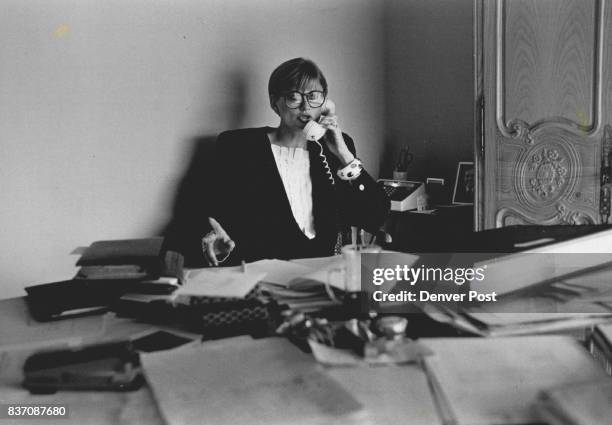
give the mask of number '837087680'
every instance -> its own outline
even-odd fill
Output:
[[[52,404],[47,405],[37,404],[36,405],[32,404],[2,404],[0,411],[0,419],[5,418],[67,418],[69,414],[68,406],[63,405]]]

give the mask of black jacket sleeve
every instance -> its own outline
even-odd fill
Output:
[[[174,202],[173,215],[169,225],[165,232],[164,249],[178,252],[184,255],[186,266],[200,267],[205,265],[202,248],[202,237],[212,230],[207,219],[213,214],[214,205],[213,194],[215,178],[214,155],[216,140],[211,137],[198,142],[190,164],[178,188]]]
[[[356,179],[348,181],[340,179],[336,173],[341,166],[339,161],[327,148],[324,143],[327,158],[330,158],[330,166],[334,175],[336,195],[338,198],[340,213],[343,224],[350,226],[356,226],[371,233],[375,233],[379,231],[383,225],[386,219],[390,209],[390,201],[382,188],[364,169],[359,177]],[[355,145],[351,137],[344,133],[342,134],[349,150],[357,157]]]

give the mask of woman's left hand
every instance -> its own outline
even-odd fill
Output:
[[[325,138],[327,145],[331,152],[341,161],[341,165],[345,166],[351,162],[355,158],[348,148],[344,140],[338,121],[338,117],[332,111],[326,115],[322,115],[319,121],[319,124],[328,130],[328,137]]]

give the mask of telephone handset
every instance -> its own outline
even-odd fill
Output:
[[[315,142],[319,140],[324,136],[328,129],[325,128],[316,121],[311,120],[307,123],[303,129],[303,132],[307,140]],[[322,116],[323,116],[335,113],[335,104],[331,99],[327,99],[324,104],[322,108]]]
[[[317,122],[311,119],[302,130],[307,140],[315,142],[320,147],[319,155],[322,159],[323,164],[328,178],[333,186],[335,183],[333,176],[322,147],[319,141],[326,133],[327,129]],[[322,108],[322,113],[321,117],[326,115],[335,113],[335,103],[331,100],[327,98]]]

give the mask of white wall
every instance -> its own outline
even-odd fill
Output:
[[[355,138],[361,158],[376,177],[378,171],[384,126],[383,23],[380,2],[365,0],[169,0],[3,0],[0,18],[0,264],[0,298],[21,295],[23,286],[69,278],[75,273],[73,249],[99,239],[141,237],[156,234],[168,218],[174,193],[190,158],[194,137],[214,135],[227,128],[276,124],[275,115],[267,108],[267,80],[272,69],[286,59],[302,55],[316,61],[327,75],[343,128]]]

